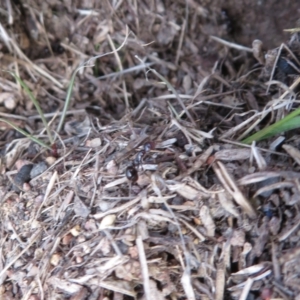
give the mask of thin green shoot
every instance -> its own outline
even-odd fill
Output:
[[[67,110],[68,110],[71,99],[72,92],[75,80],[75,78],[78,72],[81,68],[82,67],[78,67],[72,75],[68,89],[64,106],[62,114],[57,128],[57,132],[59,133],[62,127],[66,116]]]
[[[242,141],[242,143],[249,144],[250,144],[254,141],[259,141],[268,138],[272,137],[280,133],[288,131],[293,129],[300,128],[300,108],[298,108],[279,121],[261,130],[247,138]]]
[[[50,150],[51,150],[51,147],[45,143],[41,140],[27,133],[27,132],[20,128],[16,125],[14,123],[2,118],[0,118],[0,122],[1,121],[7,124],[11,127],[15,129],[17,131],[25,136],[34,142],[35,142],[41,146],[46,148]]]
[[[21,78],[18,77],[15,73],[8,71],[7,72],[11,74],[15,79],[22,87],[28,95],[35,106],[40,116],[44,126],[47,132],[48,137],[51,145],[52,145],[54,141],[49,127],[47,122],[45,118],[42,110],[38,102],[32,93],[30,89]]]

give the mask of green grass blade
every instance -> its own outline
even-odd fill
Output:
[[[20,133],[22,134],[34,142],[35,142],[41,146],[46,148],[50,150],[52,148],[39,139],[29,134],[22,129],[17,126],[13,123],[5,119],[0,118],[0,122],[1,121],[7,124],[16,130]]]
[[[299,108],[294,111],[281,120],[261,130],[249,137],[243,140],[242,143],[249,144],[250,144],[254,141],[259,141],[273,136],[282,132],[286,131],[300,127],[300,117],[297,116],[300,114],[300,108]]]
[[[47,122],[45,118],[42,110],[38,102],[32,93],[29,88],[21,78],[19,78],[16,74],[12,73],[14,72],[6,71],[11,74],[15,79],[22,87],[28,95],[35,106],[42,120],[44,126],[47,132],[47,134],[49,138],[50,144],[53,144],[53,140],[51,132]]]
[[[70,104],[71,97],[74,84],[75,78],[78,72],[81,68],[82,67],[78,67],[74,72],[72,75],[68,89],[64,106],[62,114],[57,128],[57,132],[59,133],[63,125],[66,115],[68,108]]]
[[[298,128],[300,127],[300,116],[297,116],[292,119],[287,120],[286,122],[279,127],[276,128],[271,132],[273,136],[282,132],[283,132]]]

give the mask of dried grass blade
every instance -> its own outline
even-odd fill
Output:
[[[255,198],[256,197],[261,194],[266,192],[271,191],[278,189],[290,188],[294,188],[295,187],[295,183],[291,181],[283,181],[281,182],[280,182],[268,185],[261,188],[257,190],[253,197]]]
[[[231,48],[248,52],[253,53],[253,49],[248,47],[243,46],[230,42],[227,41],[218,37],[211,35],[210,36],[211,39],[216,41],[222,44]]]
[[[28,244],[17,256],[10,260],[10,261],[0,272],[0,279],[4,273],[21,257],[24,253],[28,251],[28,249],[33,245],[31,244],[35,243],[39,236],[42,230],[38,230],[32,237],[29,241]],[[1,282],[0,284],[2,284]]]
[[[44,197],[43,201],[38,210],[36,213],[36,215],[35,219],[38,218],[39,215],[43,207],[46,203],[53,187],[56,180],[57,180],[58,176],[57,171],[55,171],[50,179],[50,180],[47,187]]]
[[[224,262],[220,262],[222,263],[218,263],[217,267],[216,278],[216,285],[215,300],[223,300],[225,287],[225,276],[226,270]]]
[[[185,177],[190,175],[195,172],[199,170],[207,160],[212,153],[215,147],[211,146],[201,155],[200,155],[194,163],[192,167],[188,169],[186,173],[185,174],[179,175],[174,179],[176,180],[180,180]]]
[[[300,225],[300,220],[298,220],[297,223],[288,230],[281,233],[278,237],[278,241],[281,242],[287,239],[291,234],[297,230]]]
[[[246,300],[251,288],[254,281],[252,278],[248,278],[241,294],[239,298],[239,300]]]
[[[126,35],[124,40],[120,47],[110,52],[100,55],[93,57],[86,62],[82,65],[77,68],[73,73],[71,78],[66,97],[65,103],[61,117],[60,121],[57,128],[58,133],[61,129],[63,125],[67,111],[69,107],[72,92],[76,76],[78,72],[82,69],[86,67],[89,67],[93,65],[93,61],[99,58],[118,52],[125,44],[127,40],[128,36],[128,28],[126,25]]]
[[[281,173],[264,171],[262,172],[257,172],[253,174],[249,174],[245,176],[238,180],[238,185],[246,185],[255,183],[263,181],[267,179],[279,177]]]
[[[249,217],[253,218],[257,215],[256,214],[254,210],[248,201],[241,192],[227,171],[223,163],[222,163],[218,161],[212,164],[213,168],[218,178],[226,190],[231,194],[234,199],[242,208],[248,215]]]
[[[295,160],[295,161],[299,166],[300,164],[300,151],[296,148],[290,145],[286,144],[281,147]]]
[[[191,276],[187,269],[185,269],[185,270],[182,277],[181,278],[181,283],[183,287],[185,293],[187,297],[187,300],[196,300],[194,290],[191,283]]]
[[[120,57],[117,52],[114,44],[112,39],[111,38],[109,34],[107,34],[107,38],[110,45],[113,51],[119,68],[122,73],[123,71],[123,66]],[[127,94],[127,90],[125,80],[123,79],[122,81],[123,91],[125,102],[126,108],[129,109],[129,103]]]
[[[141,196],[140,195],[133,199],[133,200],[115,208],[107,211],[105,212],[99,213],[92,216],[96,219],[100,219],[109,214],[112,214],[117,213],[121,211],[125,210],[139,202],[141,200]]]
[[[189,229],[198,237],[201,242],[205,241],[206,239],[199,231],[195,229],[196,228],[192,226],[184,220],[183,219],[179,219],[180,222],[182,223]]]
[[[146,296],[146,300],[154,300],[152,296],[151,298],[151,292],[149,278],[149,274],[146,256],[144,247],[143,242],[141,236],[138,236],[136,240],[136,244],[138,251],[139,258],[141,267],[143,282],[144,291]]]
[[[228,161],[243,160],[249,159],[251,154],[251,150],[246,148],[247,149],[236,149],[232,148],[234,149],[227,149],[221,150],[215,153],[214,156],[216,160]]]
[[[63,88],[63,85],[48,73],[37,65],[32,62],[22,51],[19,47],[17,43],[14,39],[10,38],[6,31],[3,27],[1,23],[0,24],[0,37],[4,42],[11,53],[13,53],[13,49],[17,55],[18,55],[20,59],[26,61],[29,65],[31,67],[43,76],[51,81],[60,88]]]
[[[232,196],[225,192],[222,192],[218,193],[218,198],[221,205],[225,210],[237,218],[239,217],[239,213],[234,204],[232,200]]]
[[[95,285],[103,288],[109,290],[126,295],[127,295],[135,299],[136,299],[136,293],[131,283],[129,282],[127,283],[126,281],[125,283],[120,281],[104,280],[95,279],[95,282],[93,282]]]
[[[189,112],[185,106],[182,100],[177,92],[168,80],[160,74],[154,69],[150,68],[147,69],[152,72],[155,75],[163,82],[165,83],[168,88],[175,96],[182,108],[193,125],[196,125],[194,120]],[[137,55],[136,57],[141,61],[138,57]]]

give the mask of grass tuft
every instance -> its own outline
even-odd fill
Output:
[[[250,144],[254,141],[260,141],[264,139],[272,137],[283,132],[285,132],[293,129],[300,128],[300,108],[297,109],[289,114],[281,120],[261,130],[247,138],[242,141],[242,143],[249,144]]]

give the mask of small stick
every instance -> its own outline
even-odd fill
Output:
[[[146,296],[146,300],[152,300],[151,293],[149,278],[149,274],[146,256],[143,243],[142,238],[141,236],[138,236],[136,240],[136,244],[138,251],[141,268],[143,280],[143,284],[144,290]]]
[[[222,39],[215,36],[212,36],[211,34],[210,38],[222,44],[231,48],[234,48],[235,49],[244,51],[253,53],[253,49],[248,47],[243,46],[233,43],[227,41]]]

